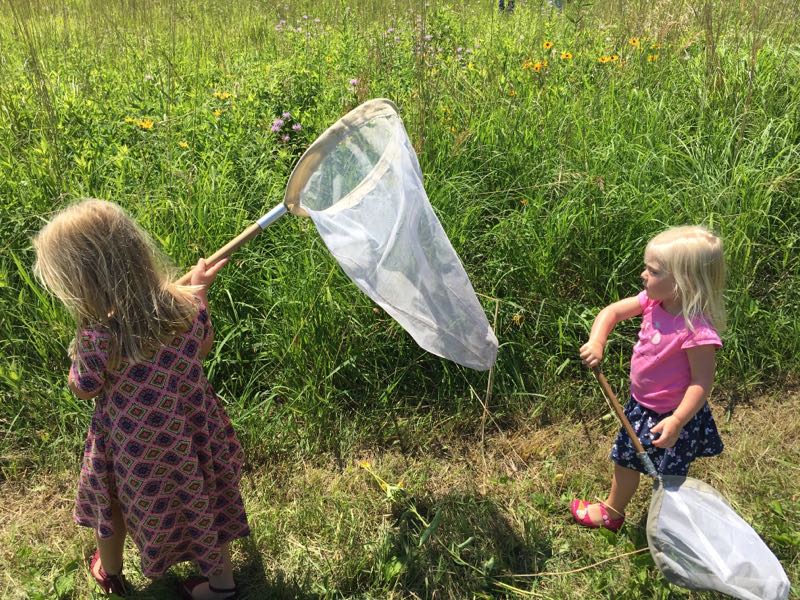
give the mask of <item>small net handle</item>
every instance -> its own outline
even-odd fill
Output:
[[[654,466],[650,458],[625,414],[615,394],[603,373],[600,371],[599,367],[592,367],[592,371],[599,384],[608,403],[619,421],[625,429],[633,444],[639,458],[643,464],[648,475],[656,480],[660,480],[660,476]]]

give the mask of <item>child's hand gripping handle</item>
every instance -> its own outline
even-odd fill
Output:
[[[286,206],[282,203],[277,205],[271,210],[249,226],[237,236],[209,257],[205,259],[208,267],[231,255],[242,246],[255,237],[263,230],[287,212]],[[183,285],[188,284],[191,278],[192,272],[191,270],[178,280],[177,283]]]
[[[592,367],[592,372],[600,385],[607,402],[614,412],[618,420],[625,429],[633,444],[639,458],[643,464],[648,474],[655,479],[660,479],[659,475],[629,421],[625,415],[622,407],[616,397],[607,380],[598,367]]]

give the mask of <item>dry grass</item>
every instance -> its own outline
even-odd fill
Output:
[[[238,577],[246,598],[281,597],[458,597],[467,594],[503,595],[497,588],[481,590],[478,581],[506,581],[533,591],[537,598],[603,597],[616,595],[614,584],[636,579],[644,568],[637,556],[626,556],[584,572],[544,578],[536,585],[509,575],[542,571],[569,571],[646,546],[642,527],[649,491],[644,485],[633,502],[628,525],[616,539],[580,529],[571,524],[565,502],[575,494],[604,495],[610,470],[606,454],[616,427],[610,419],[595,419],[585,424],[568,421],[541,428],[527,427],[488,435],[485,447],[456,438],[443,442],[442,456],[408,457],[396,451],[366,451],[341,469],[331,462],[274,464],[255,469],[242,481],[254,534],[235,548]],[[81,562],[92,546],[91,533],[71,523],[74,473],[59,472],[3,483],[0,512],[0,588],[6,598],[53,597],[59,585],[66,598],[90,598],[92,587]],[[800,394],[793,392],[737,407],[731,419],[726,421],[723,406],[714,406],[727,451],[720,457],[698,462],[692,474],[718,488],[773,546],[771,535],[782,530],[770,502],[780,502],[786,510],[797,510],[800,492],[796,482],[800,463]],[[168,598],[176,577],[152,584],[138,575],[136,550],[129,546],[126,557],[128,573],[139,591],[137,597]],[[419,535],[439,510],[442,524],[422,548],[418,548]],[[789,578],[798,575],[798,557],[779,544]],[[358,464],[365,459],[376,476],[403,489],[386,492],[370,472]],[[393,557],[401,557],[405,569],[394,576],[386,569]],[[663,598],[676,593],[656,577],[650,577]],[[485,564],[492,555],[496,566]]]

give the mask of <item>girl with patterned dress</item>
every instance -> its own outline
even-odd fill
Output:
[[[90,560],[91,574],[106,593],[126,594],[128,587],[121,573],[125,535],[129,535],[140,552],[142,574],[153,579],[162,576],[170,566],[185,561],[194,561],[202,575],[180,584],[183,597],[201,599],[227,599],[237,597],[229,549],[230,541],[250,534],[239,485],[244,454],[228,417],[203,371],[202,361],[211,349],[214,336],[207,303],[207,290],[225,261],[207,267],[202,258],[191,273],[191,285],[178,285],[167,276],[166,263],[149,236],[114,203],[90,199],[75,204],[58,213],[33,239],[37,257],[34,269],[41,282],[65,304],[78,326],[70,351],[73,361],[68,378],[69,386],[80,399],[94,399],[94,410],[86,441],[73,520],[94,530],[97,547]]]
[[[645,268],[641,275],[645,289],[636,296],[623,299],[604,308],[595,319],[588,342],[581,347],[580,356],[588,367],[597,367],[601,361],[608,336],[618,321],[642,315],[642,322],[631,360],[631,398],[624,411],[659,473],[684,476],[695,458],[719,455],[723,446],[707,401],[714,379],[716,350],[722,346],[719,334],[726,327],[723,297],[725,270],[722,241],[703,227],[686,226],[668,229],[655,237],[647,245],[644,256]],[[587,527],[602,527],[616,531],[623,525],[626,508],[638,486],[641,472],[645,471],[625,430],[621,428],[611,451],[614,468],[610,491],[605,501],[593,503],[578,499],[572,500],[571,511],[576,522]]]

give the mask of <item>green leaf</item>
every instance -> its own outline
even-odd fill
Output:
[[[422,534],[419,540],[418,547],[421,547],[436,530],[440,524],[441,518],[441,509],[438,509],[434,517],[428,526]]]

